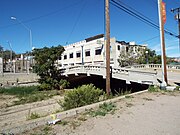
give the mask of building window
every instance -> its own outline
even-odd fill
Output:
[[[64,55],[64,60],[67,59],[67,55]]]
[[[102,40],[97,40],[97,44],[102,44],[101,41]]]
[[[95,50],[95,55],[101,55],[101,48],[99,48]]]
[[[129,47],[126,47],[126,52],[130,51],[129,50]]]
[[[73,66],[74,66],[74,63],[71,63],[68,65]]]
[[[73,53],[70,53],[69,56],[69,58],[73,58]]]
[[[86,50],[85,52],[85,56],[90,56],[90,50]]]
[[[120,45],[116,46],[118,47],[118,50],[120,50]]]
[[[81,57],[81,53],[80,52],[76,52],[76,56],[77,58]]]
[[[61,56],[60,55],[58,59],[61,60]]]

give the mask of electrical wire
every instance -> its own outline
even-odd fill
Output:
[[[118,0],[119,2],[114,1],[116,0],[111,0],[110,3],[117,8],[123,11],[139,20],[156,29],[159,30],[159,25],[155,24],[157,23],[152,22],[152,20],[140,13],[134,9],[131,8],[131,9],[123,4]],[[164,29],[165,33],[171,36],[178,38],[179,37],[175,34],[165,29],[165,31]]]
[[[150,38],[139,42],[139,44],[146,42],[148,42],[159,37],[160,36],[157,36]]]
[[[72,7],[73,6],[75,6],[81,3],[82,0],[80,0],[67,6],[63,8],[58,9],[56,10],[43,15],[36,17],[26,20],[23,20],[20,22],[24,23],[28,23],[33,21],[38,20],[42,18],[44,18],[58,13],[62,11]],[[15,23],[10,25],[2,26],[0,26],[0,29],[7,28],[13,26],[19,25],[21,23],[17,22],[19,23]]]
[[[82,6],[78,16],[75,22],[69,35],[67,39],[66,44],[68,44],[68,40],[69,40],[75,28],[76,27],[79,20],[83,11],[83,9],[84,9],[86,4],[84,0],[84,4]]]
[[[110,2],[111,4],[120,9],[132,16],[138,19],[151,26],[155,28],[158,28],[157,25],[154,24],[146,19],[145,19],[140,15],[139,15],[131,10],[130,10],[126,7],[122,5],[121,4],[116,2],[117,1],[111,0],[113,2]]]

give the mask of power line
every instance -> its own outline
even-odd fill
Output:
[[[121,4],[124,9],[125,6],[125,10],[126,9],[132,13],[136,15],[134,16],[138,16],[135,18],[139,19],[143,19],[143,22],[147,20],[147,23],[150,23],[150,26],[153,25],[152,27],[153,27],[159,30],[159,25],[155,23],[150,19],[139,12],[131,7],[128,6],[119,0],[118,0]],[[170,34],[172,36],[178,37],[179,36],[175,36],[177,35],[173,32],[168,31],[170,30],[165,29],[165,33]],[[111,0],[113,1],[115,0]]]
[[[151,38],[138,42],[140,43],[138,44],[150,41],[159,37],[160,36],[156,36]]]
[[[171,10],[173,13],[176,12],[178,13],[175,15],[176,20],[178,21],[179,33],[178,37],[179,39],[179,52],[180,50],[180,7],[178,8],[176,8]]]
[[[72,7],[73,6],[75,6],[81,3],[82,0],[80,0],[67,6],[63,8],[58,9],[54,11],[48,13],[37,17],[33,17],[33,18],[26,20],[20,22],[24,23],[28,23],[33,21],[38,20],[42,18],[44,18],[58,13],[62,11]],[[21,23],[16,23],[14,24],[4,26],[0,26],[0,29],[6,28],[18,25]]]
[[[110,2],[111,4],[120,9],[132,16],[138,19],[151,26],[155,28],[157,28],[157,26],[151,22],[146,19],[143,18],[145,17],[143,17],[140,15],[139,15],[126,7],[119,3],[113,0],[110,0],[113,2]]]
[[[133,9],[129,7],[128,7],[122,3],[122,2],[118,0],[119,2],[114,1],[116,0],[111,0],[110,3],[117,8],[124,11],[125,12],[130,15],[141,21],[154,28],[158,30],[159,30],[159,25],[155,24],[157,23],[152,22],[152,20],[140,13],[134,9]],[[178,36],[176,34],[169,31],[168,30],[164,30],[166,34],[167,34],[174,37],[178,38]]]
[[[66,42],[67,45],[68,41],[72,34],[75,28],[76,27],[79,20],[81,16],[83,10],[86,4],[84,0],[84,4],[83,4],[78,16],[75,22],[69,35]]]

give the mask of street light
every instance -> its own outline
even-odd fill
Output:
[[[30,47],[32,50],[32,33],[30,28],[28,27],[18,19],[16,17],[12,16],[11,19],[13,20],[17,20],[22,26],[23,24],[23,27],[29,31],[29,41]]]
[[[12,20],[17,20],[22,26],[23,24],[23,27],[29,31],[29,40],[30,48],[30,52],[32,49],[32,33],[30,28],[28,27],[18,19],[16,17],[12,16],[11,17]],[[29,74],[29,66],[27,69],[27,74]],[[27,61],[28,63],[28,58]],[[29,56],[30,56],[30,55],[29,54]],[[29,64],[30,64],[30,63],[29,62]]]
[[[145,51],[146,55],[146,64],[148,64],[148,51]]]

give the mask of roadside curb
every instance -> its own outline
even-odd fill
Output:
[[[110,99],[96,103],[81,107],[77,108],[76,108],[62,112],[54,114],[57,116],[57,119],[62,119],[60,120],[67,118],[67,117],[71,117],[86,111],[90,109],[94,109],[98,108],[100,104],[112,102],[116,102],[120,100],[120,99],[124,99],[127,96],[131,96],[147,92],[149,90],[143,90],[145,91],[134,92],[136,93],[129,94],[122,96],[117,97],[112,99]],[[49,123],[47,122],[52,120],[50,116],[45,116],[47,117],[44,117],[33,120],[26,121],[25,123],[18,123],[13,127],[1,130],[0,132],[5,133],[15,133],[13,134],[21,133],[25,131],[30,130],[37,127],[38,126],[47,125],[45,124]]]

